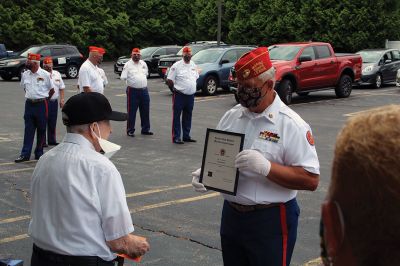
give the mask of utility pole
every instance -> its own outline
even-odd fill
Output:
[[[217,44],[219,47],[221,40],[221,25],[222,9],[222,0],[217,0],[218,13],[218,17],[217,34]]]

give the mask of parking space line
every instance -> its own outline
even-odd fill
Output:
[[[29,235],[27,234],[21,234],[23,235],[19,235],[6,238],[0,239],[0,244],[8,243],[9,242],[13,242],[19,240],[25,239],[29,237]]]
[[[116,94],[115,96],[118,97],[122,97],[127,95],[125,94]]]
[[[130,213],[134,213],[146,210],[162,207],[184,203],[200,200],[218,196],[221,194],[217,192],[214,193],[206,194],[205,195],[187,198],[165,202],[163,202],[155,204],[145,206],[132,209],[130,209]]]
[[[23,216],[22,216],[11,218],[0,220],[0,225],[2,224],[11,223],[24,220],[32,218],[29,216],[31,215],[25,215]]]
[[[222,99],[230,97],[234,98],[233,97],[232,95],[217,95],[219,96],[215,96],[203,97],[195,98],[195,102],[204,102],[211,101],[215,100]]]
[[[20,172],[27,171],[35,169],[35,167],[30,167],[28,168],[16,169],[8,170],[0,171],[0,174],[5,174],[9,173]]]
[[[131,214],[143,211],[162,207],[174,205],[184,203],[196,201],[210,198],[215,197],[220,195],[220,193],[216,192],[199,196],[170,201],[144,206],[132,209],[129,210]],[[27,234],[21,234],[23,235],[18,235],[1,239],[0,240],[0,244],[2,244],[19,240],[25,239],[29,237]],[[25,220],[30,218],[29,214],[24,216],[17,217],[15,218],[11,218],[3,220],[0,220],[0,224],[4,224],[6,220],[9,221],[14,220],[14,222],[17,221]]]
[[[369,109],[367,110],[359,111],[345,114],[342,116],[349,117],[350,117],[355,115],[364,113],[369,111]]]
[[[18,163],[12,162],[8,162],[6,163],[0,163],[0,166],[13,165],[17,164]],[[24,164],[33,162],[37,162],[39,160],[31,160],[27,161],[19,163],[18,164]]]
[[[307,262],[304,264],[302,265],[305,266],[318,266],[323,265],[322,262],[321,258],[319,257],[320,258],[316,258]]]
[[[192,185],[190,184],[183,184],[185,185],[181,185],[169,187],[164,188],[156,189],[149,190],[135,193],[126,194],[126,198],[129,198],[138,196],[151,194],[171,190],[182,188],[190,187]]]

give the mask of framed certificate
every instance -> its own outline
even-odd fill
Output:
[[[236,155],[243,149],[244,138],[244,134],[222,131],[208,128],[207,130],[200,177],[199,181],[208,189],[213,190],[232,195],[236,195],[239,172],[234,164]]]

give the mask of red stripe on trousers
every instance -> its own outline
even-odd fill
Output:
[[[282,238],[283,244],[282,248],[283,252],[282,265],[284,266],[288,265],[286,264],[287,252],[287,246],[288,232],[287,227],[286,212],[286,208],[284,203],[280,204],[280,214],[281,222]]]
[[[174,140],[174,112],[175,98],[176,94],[177,93],[173,92],[172,103],[172,143]]]
[[[129,121],[130,115],[130,95],[131,91],[129,87],[128,86],[127,99],[127,109],[128,113],[127,126],[127,130],[126,130],[128,133],[128,129],[130,128],[130,121],[129,123],[130,119]]]

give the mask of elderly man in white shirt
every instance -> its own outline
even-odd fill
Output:
[[[64,105],[64,93],[65,85],[62,78],[60,73],[53,69],[53,62],[52,57],[46,57],[43,61],[43,68],[50,73],[50,77],[53,83],[54,87],[54,93],[49,100],[48,107],[47,130],[47,141],[48,145],[58,145],[56,138],[56,128],[58,112],[58,107],[62,108]],[[58,100],[60,101],[58,104]]]
[[[89,49],[89,55],[88,59],[84,62],[80,68],[79,72],[78,85],[80,92],[95,92],[104,93],[104,79],[101,73],[98,68],[101,63],[103,59],[103,55],[105,54],[105,49],[100,47],[90,46]]]
[[[105,96],[96,92],[73,95],[65,104],[63,108],[63,121],[67,128],[67,133],[62,143],[48,152],[38,162],[33,173],[31,186],[32,202],[31,219],[29,227],[29,234],[33,240],[33,249],[31,261],[31,266],[89,266],[94,265],[109,266],[114,265],[113,261],[117,256],[113,253],[125,254],[135,258],[144,255],[149,249],[149,245],[144,238],[131,234],[134,229],[130,213],[127,205],[124,188],[120,174],[109,158],[121,147],[107,140],[111,132],[110,120],[121,121],[126,120],[126,114],[113,111]]]
[[[238,96],[240,104],[227,111],[217,126],[218,130],[245,134],[244,145],[244,150],[237,154],[235,160],[235,166],[239,171],[239,176],[236,195],[222,194],[225,200],[223,206],[220,231],[223,260],[225,266],[247,265],[258,266],[273,266],[280,265],[289,266],[296,240],[298,220],[300,212],[296,199],[297,190],[315,190],[319,182],[319,163],[310,126],[296,113],[282,102],[274,89],[275,81],[275,70],[271,63],[267,47],[260,47],[243,55],[234,66],[235,73],[238,83]],[[200,169],[192,173],[192,184],[197,191],[206,191],[205,187],[199,181]]]
[[[125,65],[121,74],[121,80],[125,80],[127,85],[126,93],[127,95],[127,104],[128,118],[126,131],[128,136],[134,137],[136,115],[138,107],[139,108],[141,123],[141,135],[154,135],[150,130],[150,99],[147,86],[147,81],[148,69],[147,65],[141,58],[140,48],[132,48],[131,58]]]

